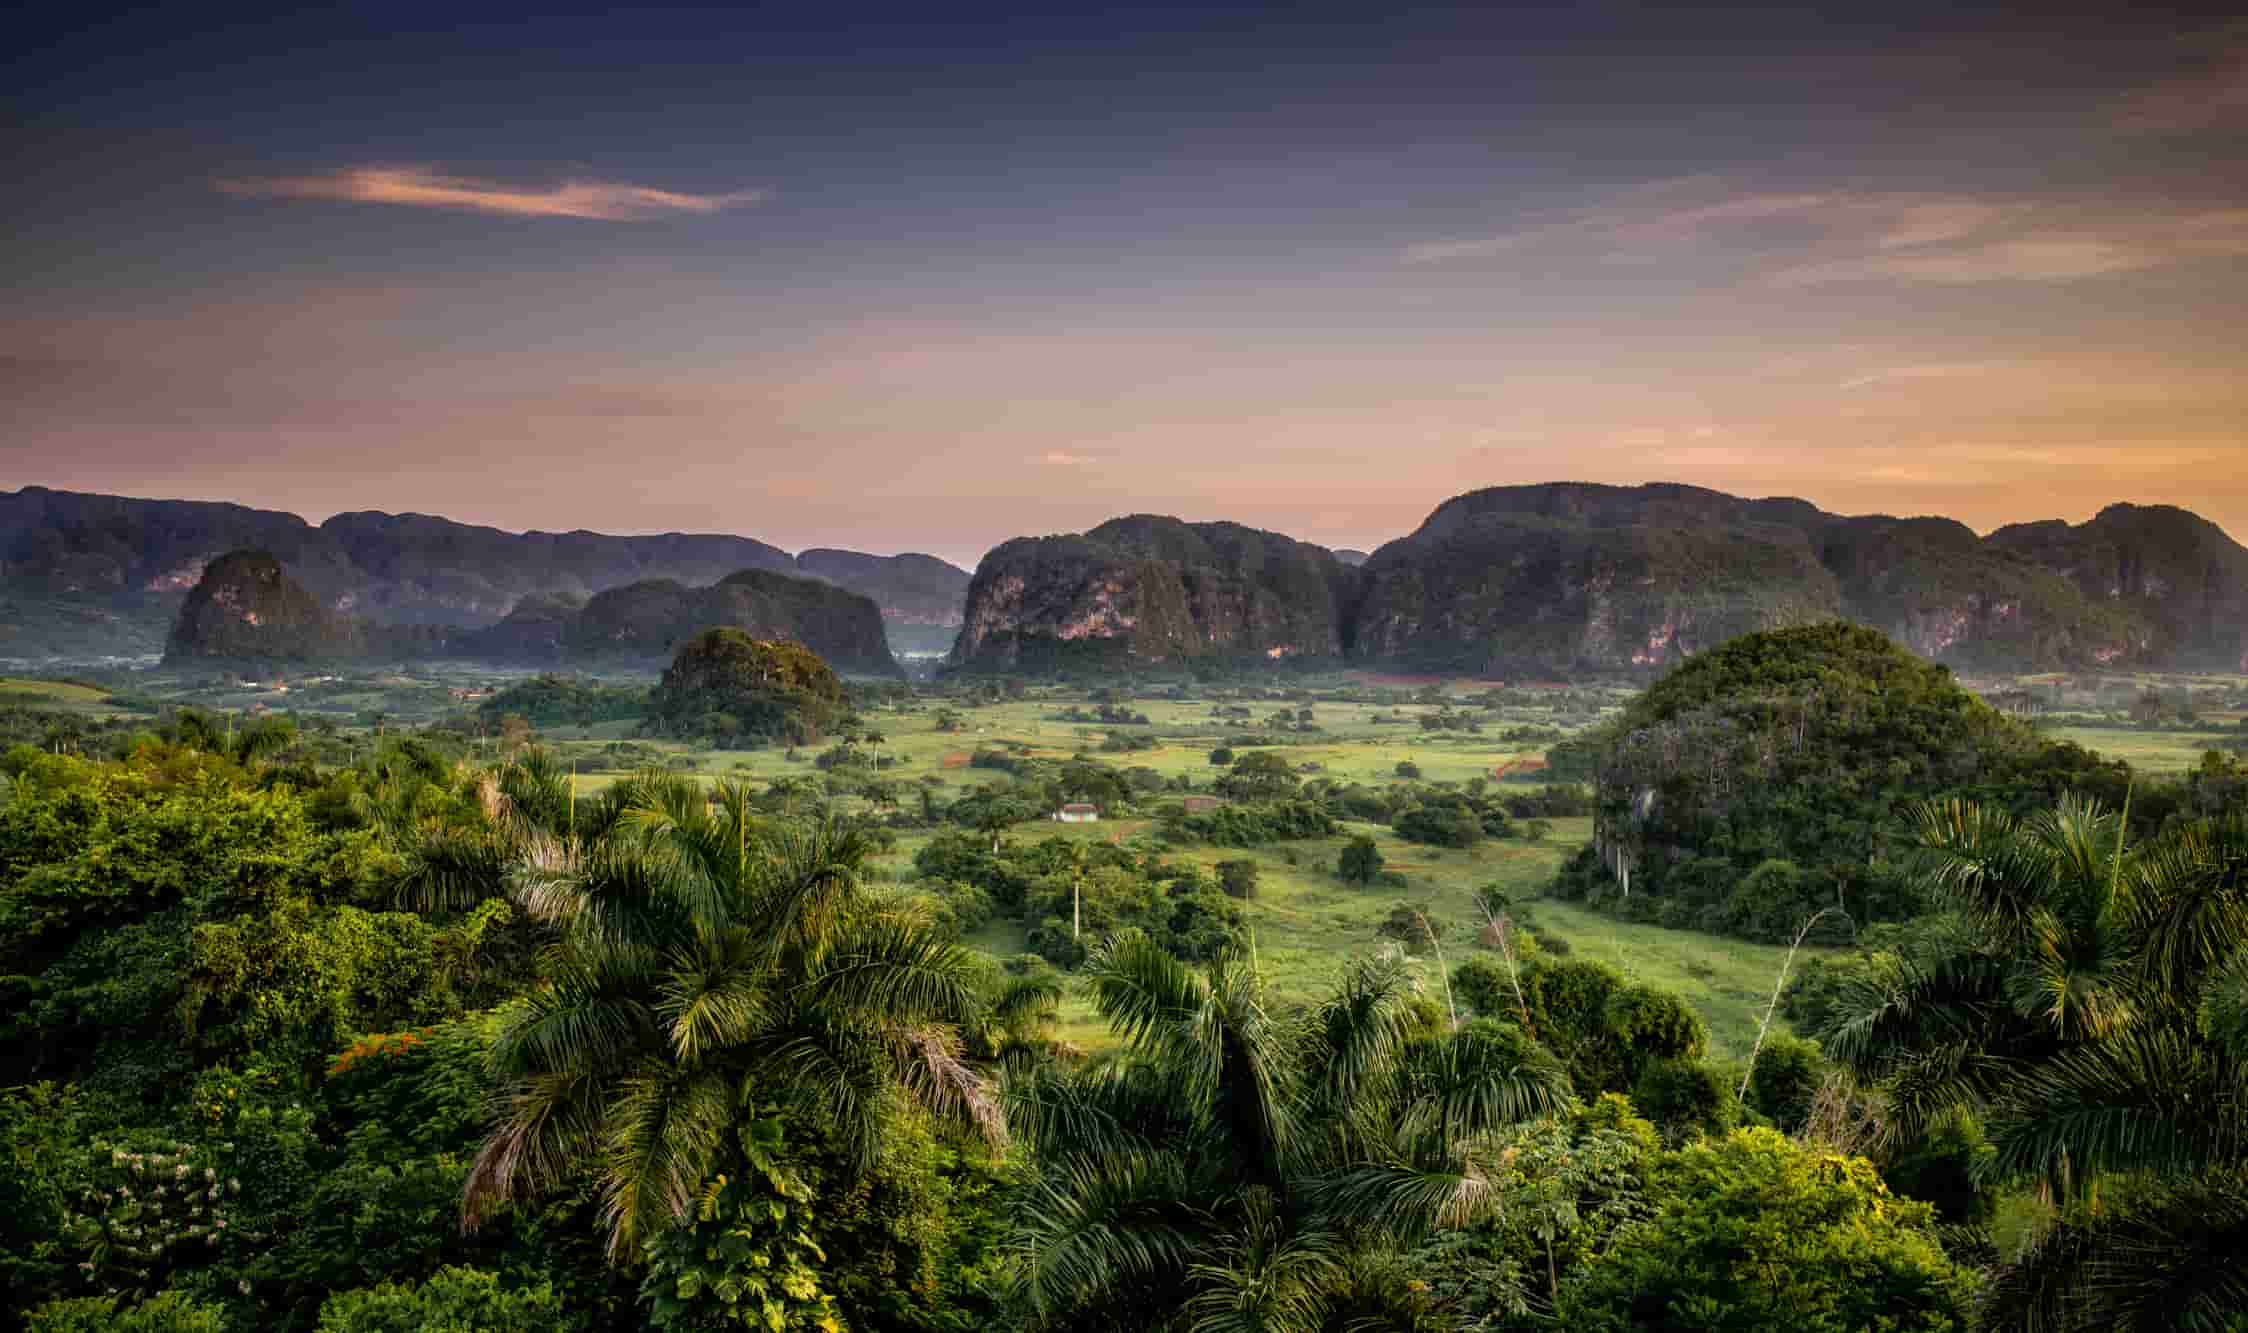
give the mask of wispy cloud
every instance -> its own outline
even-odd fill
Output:
[[[2011,363],[1992,361],[1909,364],[1884,368],[1843,380],[1836,386],[1843,389],[1854,389],[1898,381],[1925,380],[1941,380],[1983,377],[2008,368]]]
[[[730,207],[758,202],[765,192],[745,191],[717,194],[695,194],[609,181],[570,180],[542,188],[531,188],[442,173],[426,166],[355,167],[308,176],[220,179],[213,184],[221,192],[239,196],[334,200],[455,210],[516,217],[555,217],[624,222],[645,221],[666,216],[711,214]]]
[[[1556,229],[1540,227],[1480,238],[1425,242],[1408,245],[1400,254],[1408,263],[1426,263],[1492,257],[1527,249],[1555,234]]]
[[[2068,282],[2210,258],[2248,256],[2248,208],[2190,208],[2159,202],[1868,192],[1736,192],[1680,199],[1682,191],[1713,192],[1713,181],[1639,190],[1598,206],[1532,219],[1529,225],[1486,238],[1425,242],[1403,248],[1399,257],[1413,264],[1523,255],[1601,259],[1675,253],[1679,246],[1698,243],[1750,267],[1764,282],[1782,287],[1879,280],[1951,285],[1993,282]]]
[[[1057,450],[1048,450],[1035,460],[1043,465],[1056,466],[1086,466],[1095,461],[1091,456],[1075,454]]]
[[[1681,182],[1661,182],[1635,191],[1611,204],[1545,216],[1533,224],[1491,236],[1423,242],[1404,247],[1400,256],[1409,263],[1425,263],[1493,257],[1544,247],[1549,243],[1590,242],[1614,249],[1651,243],[1677,243],[1706,229],[1801,216],[1833,206],[1842,196],[1823,193],[1755,193],[1690,203],[1672,202],[1676,194],[1701,184],[1700,177]]]
[[[2152,269],[2201,259],[2248,256],[2248,208],[2122,217],[2024,227],[2013,234],[1955,244],[1834,257],[1787,265],[1768,274],[1769,282],[1782,287],[1879,280],[1951,285],[2003,282],[2065,282]]]

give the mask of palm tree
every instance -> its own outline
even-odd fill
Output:
[[[451,769],[410,741],[391,747],[371,765],[372,784],[361,792],[364,818],[386,834],[406,859],[394,893],[401,906],[423,913],[458,911],[509,892],[510,878],[528,855],[553,855],[560,846],[597,843],[615,828],[650,780],[645,777],[617,785],[580,807],[565,768],[541,747],[528,748],[502,766],[478,772]]]
[[[1123,1043],[1121,1054],[1074,1072],[1045,1071],[1009,1082],[1010,1123],[1031,1143],[1038,1166],[1016,1239],[1025,1297],[1041,1322],[1078,1327],[1315,1330],[1366,1298],[1384,1259],[1434,1226],[1464,1224],[1491,1204],[1483,1153],[1502,1126],[1558,1109],[1568,1096],[1567,1078],[1549,1055],[1496,1024],[1440,1035],[1415,1016],[1400,963],[1357,962],[1333,997],[1308,1010],[1276,1013],[1252,963],[1229,953],[1198,974],[1134,932],[1097,947],[1085,967],[1096,1006]]]
[[[2186,824],[2134,849],[2123,819],[2088,801],[2065,797],[2054,809],[2021,821],[1962,801],[1924,806],[1913,813],[1926,884],[1959,922],[1947,939],[1906,952],[1857,985],[1824,1032],[1829,1052],[1888,1102],[1891,1135],[1909,1140],[1941,1116],[1963,1109],[1981,1115],[1994,1150],[1983,1167],[1988,1181],[2024,1180],[2064,1206],[2057,1224],[1994,1275],[1983,1312],[1989,1326],[2032,1329],[2221,1328],[2248,1312],[2248,1277],[2236,1257],[2248,1249],[2248,1046],[2237,1020],[2248,974],[2248,822],[2238,816]]]
[[[754,821],[745,787],[721,783],[714,805],[695,781],[649,775],[630,784],[601,835],[579,843],[537,837],[510,879],[517,903],[560,933],[547,980],[512,1013],[492,1056],[504,1083],[505,1109],[474,1163],[463,1199],[464,1224],[473,1226],[502,1202],[532,1196],[588,1170],[602,1198],[612,1260],[630,1260],[647,1238],[687,1217],[701,1186],[737,1147],[731,1128],[765,1102],[795,1103],[817,1113],[861,1168],[875,1159],[888,1102],[900,1098],[1003,1135],[997,1099],[986,1080],[962,1059],[961,1033],[981,1025],[975,958],[931,935],[903,901],[875,896],[861,874],[872,844],[863,829],[831,822],[769,828]]]

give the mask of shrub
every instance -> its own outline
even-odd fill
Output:
[[[1809,1116],[1811,1104],[1828,1072],[1818,1044],[1781,1031],[1767,1034],[1753,1065],[1748,1084],[1748,1104],[1782,1131],[1791,1134],[1800,1129]]]
[[[1457,1001],[1479,1016],[1501,1018],[1519,1015],[1513,984],[1503,961],[1485,956],[1475,956],[1456,967],[1451,974],[1451,989]]]
[[[1383,859],[1377,844],[1370,836],[1354,836],[1338,855],[1337,872],[1343,879],[1362,885],[1371,883],[1382,871]]]
[[[1252,899],[1257,895],[1258,883],[1258,867],[1255,861],[1244,859],[1220,861],[1216,867],[1221,887],[1229,897],[1246,900]]]
[[[1609,996],[1602,1015],[1607,1028],[1626,1048],[1635,1069],[1651,1061],[1700,1058],[1707,1046],[1707,1029],[1699,1014],[1676,994],[1641,985],[1631,985]]]
[[[1712,1066],[1698,1060],[1665,1058],[1647,1062],[1631,1091],[1632,1104],[1660,1128],[1667,1142],[1677,1143],[1697,1136],[1718,1136],[1730,1132],[1739,1122],[1741,1108],[1730,1080]]]
[[[1933,1234],[1929,1208],[1892,1198],[1868,1162],[1795,1146],[1773,1130],[1749,1129],[1665,1156],[1655,1185],[1663,1201],[1658,1215],[1563,1290],[1558,1325],[1582,1333],[1617,1333],[1646,1328],[1769,1330],[1881,1329],[1891,1333],[1947,1333],[1968,1327],[1974,1277],[1948,1260]]]
[[[1430,803],[1398,813],[1393,825],[1398,835],[1412,841],[1439,847],[1470,847],[1481,841],[1486,831],[1483,822],[1463,805]]]
[[[1394,905],[1387,917],[1376,929],[1376,936],[1400,941],[1408,953],[1418,953],[1433,949],[1441,932],[1441,925],[1427,917],[1423,911],[1406,902]]]
[[[28,1311],[25,1327],[29,1333],[227,1333],[229,1323],[222,1309],[168,1291],[138,1305],[120,1305],[116,1297],[94,1297],[52,1301]]]
[[[335,1293],[322,1305],[316,1333],[544,1333],[563,1322],[559,1305],[548,1285],[517,1289],[502,1287],[494,1273],[465,1267],[446,1267],[421,1284],[384,1283],[373,1288]]]

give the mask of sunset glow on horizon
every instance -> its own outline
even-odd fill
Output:
[[[868,11],[847,25],[812,7],[505,16],[410,5],[221,23],[180,11],[93,24],[58,8],[6,59],[15,127],[0,365],[10,409],[0,484],[232,501],[304,513],[413,510],[512,529],[739,532],[783,546],[930,551],[967,566],[996,542],[1144,511],[1249,523],[1331,546],[1374,549],[1465,489],[1560,480],[1685,483],[1855,513],[1944,514],[1976,526],[2089,516],[2112,501],[2181,505],[2248,539],[2248,26],[2207,18],[1925,12],[1304,7],[1136,9],[1129,20],[1023,12]]]

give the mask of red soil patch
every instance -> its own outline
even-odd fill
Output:
[[[943,755],[939,765],[943,769],[952,769],[966,767],[970,764],[972,756],[968,751],[952,751]]]

